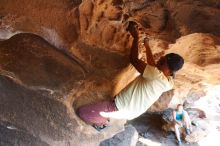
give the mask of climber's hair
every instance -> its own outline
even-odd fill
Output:
[[[178,109],[181,105],[183,108],[183,105],[182,104],[178,104],[177,107]]]

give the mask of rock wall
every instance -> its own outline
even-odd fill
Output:
[[[0,42],[0,62],[2,62],[0,68],[0,85],[1,99],[0,108],[1,112],[0,117],[0,122],[1,132],[0,139],[1,145],[51,145],[55,146],[62,145],[86,145],[89,143],[92,145],[98,145],[100,141],[112,136],[124,128],[121,126],[116,126],[122,122],[116,120],[111,129],[101,133],[99,133],[90,126],[82,122],[76,115],[73,106],[72,108],[73,99],[78,98],[92,86],[86,87],[87,83],[91,82],[91,80],[80,65],[70,57],[57,50],[55,47],[51,46],[48,42],[36,35],[30,34],[18,34],[5,41]]]
[[[151,46],[155,59],[168,52],[176,52],[182,55],[186,61],[183,69],[177,73],[174,90],[163,94],[157,103],[152,106],[149,111],[159,111],[185,101],[192,102],[205,95],[210,84],[220,84],[220,72],[218,68],[220,61],[220,2],[216,0],[174,0],[141,0],[137,1],[119,0],[61,0],[30,0],[0,0],[0,64],[1,105],[0,126],[7,127],[8,123],[16,128],[15,132],[24,132],[29,134],[23,136],[33,136],[34,141],[47,145],[71,145],[75,142],[79,145],[96,145],[102,140],[110,136],[108,132],[101,134],[96,133],[92,128],[84,124],[76,115],[74,110],[82,105],[100,100],[112,98],[131,81],[137,76],[137,72],[129,63],[128,57],[133,39],[127,30],[128,22],[133,21],[137,22],[140,30],[140,58],[146,59],[142,41],[143,37],[149,37]],[[8,129],[2,128],[6,134]],[[4,134],[0,138],[5,139]],[[116,127],[112,132],[117,131]]]

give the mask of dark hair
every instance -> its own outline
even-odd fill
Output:
[[[181,106],[183,107],[183,105],[181,104],[179,104],[178,103],[177,108]]]
[[[174,53],[170,53],[166,55],[165,54],[166,61],[167,59],[167,64],[169,68],[173,73],[177,71],[182,68],[182,67],[184,63],[184,59],[179,55]]]

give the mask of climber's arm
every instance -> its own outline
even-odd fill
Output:
[[[149,41],[146,37],[144,40],[144,44],[146,51],[146,53],[147,63],[152,66],[156,66],[153,56],[152,52],[149,46]]]
[[[145,68],[147,64],[143,61],[139,59],[138,58],[138,38],[139,40],[137,29],[134,24],[129,24],[129,30],[131,34],[133,37],[133,41],[130,54],[130,61],[133,66],[134,66],[139,73],[143,74]]]

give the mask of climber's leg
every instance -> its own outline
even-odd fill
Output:
[[[115,105],[114,101],[104,101],[102,102],[95,103],[93,104],[85,105],[81,107],[78,109],[78,113],[79,117],[87,123],[93,125],[101,126],[104,125],[108,124],[109,121],[108,118],[102,117],[100,114],[100,112],[110,112],[117,111],[116,105]]]

